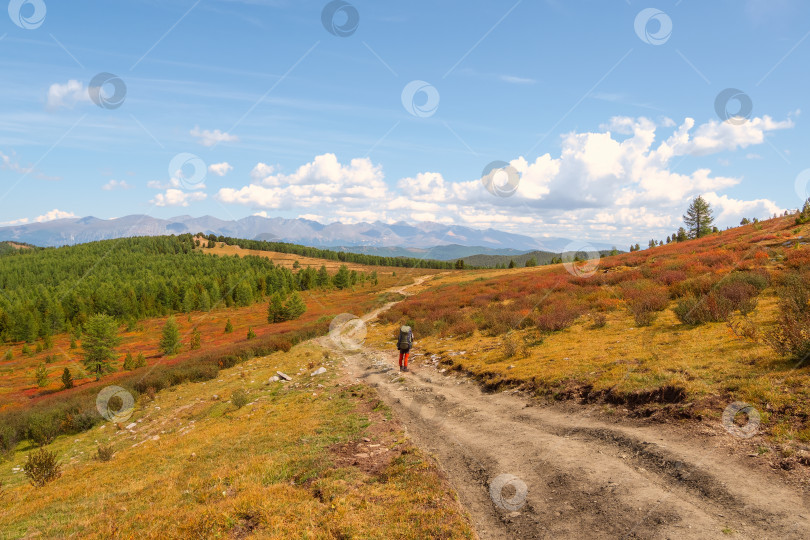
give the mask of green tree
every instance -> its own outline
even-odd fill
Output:
[[[689,236],[684,227],[680,227],[677,234],[677,240],[678,242],[682,242],[688,240]]]
[[[252,329],[252,327],[249,327],[247,335],[247,340],[251,340],[255,338],[256,336],[255,332]]]
[[[517,267],[514,261],[515,260],[510,260],[508,267],[510,269]]]
[[[84,355],[83,363],[89,372],[95,375],[97,381],[102,375],[115,371],[111,363],[116,357],[115,348],[119,343],[117,322],[111,316],[102,314],[91,317],[87,322],[82,344]]]
[[[537,259],[534,257],[532,257],[525,262],[525,267],[536,267],[537,265]]]
[[[689,238],[700,238],[707,235],[712,231],[712,227],[714,220],[713,215],[713,211],[709,203],[704,200],[701,196],[697,196],[692,202],[687,209],[686,213],[683,217],[688,233]]]
[[[224,331],[226,334],[233,332],[233,326],[230,319],[227,319]]]
[[[134,369],[135,367],[135,363],[133,358],[131,352],[127,352],[122,368],[126,371],[130,371]]]
[[[275,292],[270,299],[268,309],[268,323],[278,323],[287,320],[284,304],[284,300],[280,292]]]
[[[63,389],[69,389],[74,387],[74,381],[69,368],[65,367],[61,377],[61,380],[63,385]]]
[[[332,281],[333,285],[338,289],[344,289],[350,287],[350,273],[346,265],[341,265],[337,273],[333,276]]]
[[[146,362],[145,356],[141,353],[139,352],[136,358],[135,365],[134,363],[134,368],[138,369],[136,368],[146,367],[147,363]]]
[[[159,345],[159,349],[164,355],[169,356],[173,355],[179,352],[181,347],[179,328],[174,317],[172,315],[166,322],[162,331],[162,336]]]
[[[48,372],[45,363],[40,363],[35,372],[36,382],[38,387],[42,388],[48,385]]]
[[[456,269],[464,269],[465,267],[465,263],[463,259],[457,259],[454,265],[455,270]]]
[[[747,217],[743,217],[740,223],[741,226],[747,225],[751,223],[751,222]]]
[[[196,350],[201,348],[201,333],[196,325],[193,329],[189,345],[190,350]]]

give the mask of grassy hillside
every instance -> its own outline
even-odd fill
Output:
[[[22,446],[6,463],[0,463],[0,537],[81,538],[241,538],[252,534],[273,538],[453,538],[474,537],[446,483],[431,461],[410,445],[372,389],[342,380],[336,374],[340,360],[314,345],[310,344],[249,361],[220,373],[215,381],[182,384],[155,396],[139,395],[133,415],[125,422],[103,424],[84,434],[60,438],[46,448],[56,453],[62,465],[62,476],[42,488],[30,487],[20,471],[30,447]],[[116,453],[108,463],[97,459],[98,448],[111,445]],[[288,383],[268,381],[279,369],[294,379]],[[238,391],[246,392],[246,404],[239,409],[231,400]],[[324,365],[328,373],[311,378],[310,371]]]
[[[810,442],[810,307],[810,248],[807,244],[808,226],[796,226],[793,217],[785,217],[717,233],[701,239],[601,259],[596,266],[579,266],[571,273],[561,265],[535,268],[466,273],[445,277],[442,283],[397,305],[383,317],[388,322],[369,333],[373,343],[387,344],[396,325],[406,322],[413,326],[422,354],[439,356],[446,367],[470,372],[487,387],[520,386],[543,398],[603,404],[607,411],[645,416],[716,418],[735,399],[752,404],[759,411],[765,432],[778,442]]]

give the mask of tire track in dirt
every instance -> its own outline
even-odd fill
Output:
[[[320,344],[344,356],[347,374],[377,388],[381,398],[396,412],[414,442],[437,459],[468,511],[480,538],[761,538],[798,539],[810,537],[810,508],[808,496],[784,484],[777,476],[753,470],[720,446],[720,442],[690,435],[665,425],[610,424],[590,417],[586,409],[571,414],[552,407],[535,407],[523,397],[506,393],[486,394],[473,382],[459,375],[443,375],[429,364],[405,375],[397,372],[396,352],[366,348],[353,352],[337,350],[327,336]],[[368,322],[392,306],[392,302],[362,318]],[[393,291],[405,294],[426,279]],[[501,491],[497,480],[511,480]]]

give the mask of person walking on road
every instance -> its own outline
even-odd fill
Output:
[[[397,343],[397,347],[399,351],[399,365],[400,371],[408,372],[408,361],[410,350],[413,345],[413,332],[410,326],[403,325],[401,326]]]

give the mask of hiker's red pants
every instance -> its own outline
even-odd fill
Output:
[[[408,363],[409,351],[400,351],[399,360],[399,366],[402,367],[407,367]]]

